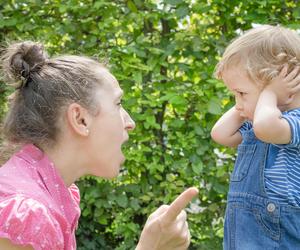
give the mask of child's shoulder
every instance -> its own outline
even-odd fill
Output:
[[[300,107],[299,107],[289,110],[283,112],[282,114],[285,115],[295,116],[300,118]]]

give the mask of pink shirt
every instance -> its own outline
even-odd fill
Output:
[[[43,152],[33,145],[25,145],[25,146],[0,168],[0,238],[9,238],[14,244],[23,245],[29,244],[33,246],[35,250],[71,250],[76,249],[76,245],[75,232],[80,214],[79,202],[80,200],[79,191],[76,185],[74,184],[67,188],[53,164]]]

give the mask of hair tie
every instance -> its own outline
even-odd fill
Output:
[[[27,87],[28,85],[32,80],[33,79],[29,76],[30,77],[26,78],[22,76],[20,82],[19,80],[16,84],[17,87],[14,89],[19,90]]]

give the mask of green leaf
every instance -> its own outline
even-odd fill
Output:
[[[208,106],[208,112],[212,114],[219,115],[222,113],[222,109],[219,99],[213,98],[209,101]]]
[[[298,7],[294,9],[293,12],[293,17],[296,19],[300,19],[300,7]]]
[[[59,6],[59,11],[62,13],[67,12],[65,11],[69,8],[68,7],[67,5],[63,5],[63,4]]]
[[[185,98],[181,96],[177,95],[176,96],[172,96],[169,101],[170,103],[177,106],[182,106],[180,105],[184,106],[188,103],[187,102]]]
[[[99,0],[94,3],[94,7],[95,9],[99,9],[107,5],[107,3],[102,0]]]
[[[192,170],[193,170],[195,174],[199,175],[203,170],[203,163],[200,161],[197,162],[192,164]]]
[[[108,223],[108,221],[106,217],[102,215],[100,218],[99,216],[97,220],[99,224],[103,225],[107,225]]]
[[[123,195],[119,195],[116,197],[116,201],[118,205],[124,208],[127,207],[128,203],[128,199],[126,195],[127,194],[121,194]]]
[[[142,79],[143,81],[142,77],[142,73],[140,72],[134,72],[133,75],[133,79],[137,85],[142,83]]]
[[[189,14],[189,10],[188,6],[182,5],[184,6],[180,6],[176,11],[176,15],[178,18],[182,18],[188,15]]]
[[[139,200],[138,199],[134,199],[130,201],[130,206],[136,211],[140,209]]]
[[[134,3],[130,0],[127,2],[127,3],[128,8],[133,12],[138,12],[138,10]]]
[[[165,0],[163,1],[167,4],[176,5],[182,3],[182,0]]]

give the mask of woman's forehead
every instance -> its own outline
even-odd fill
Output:
[[[113,92],[115,96],[121,96],[123,93],[122,89],[121,89],[117,80],[109,71],[108,69],[104,68],[100,68],[98,72],[97,72],[99,76],[101,82],[100,83],[100,89],[105,89]]]

